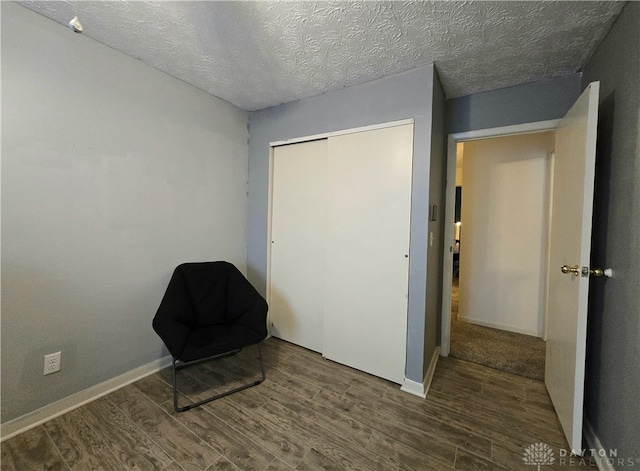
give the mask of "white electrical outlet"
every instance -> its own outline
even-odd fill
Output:
[[[60,371],[61,365],[61,352],[58,352],[50,354],[44,356],[44,370],[43,375],[48,375]]]

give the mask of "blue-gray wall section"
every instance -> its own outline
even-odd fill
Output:
[[[560,77],[538,82],[524,84],[502,89],[452,99],[447,101],[447,129],[449,133],[477,130],[562,118],[575,101],[581,90],[581,78],[580,73],[568,76]]]
[[[640,459],[640,402],[637,397],[640,387],[640,207],[640,3],[629,2],[608,35],[587,64],[583,78],[583,88],[591,81],[601,81],[592,242],[592,266],[613,267],[615,277],[610,279],[591,279],[588,327],[585,415],[605,448],[618,450],[618,458],[624,459],[624,467],[615,465],[616,469],[628,469],[630,460]],[[640,468],[640,462],[635,461],[635,469]]]
[[[415,119],[410,247],[407,352],[406,377],[422,383],[425,352],[425,305],[427,280],[428,214],[432,120],[433,78],[434,71],[433,64],[404,73],[361,85],[346,88],[314,97],[250,113],[249,166],[248,274],[250,280],[263,295],[266,291],[269,170],[269,143],[277,141],[411,118]]]
[[[433,244],[429,249],[427,268],[426,311],[424,337],[425,338],[423,376],[427,373],[434,351],[440,343],[440,323],[442,307],[443,253],[444,245],[444,230],[445,226],[444,215],[446,168],[446,137],[445,133],[446,117],[446,102],[444,93],[437,73],[435,73],[433,91],[431,152],[429,194],[429,203],[436,206],[436,221],[429,221],[429,233],[433,233]]]

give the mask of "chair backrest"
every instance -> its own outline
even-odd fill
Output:
[[[190,301],[191,309],[189,324],[192,328],[213,325],[225,324],[229,322],[228,311],[229,274],[236,269],[233,265],[227,262],[219,261],[217,262],[185,263],[178,266],[173,274],[182,277],[185,290]]]
[[[175,320],[193,328],[215,325],[231,324],[251,310],[257,309],[264,312],[265,321],[268,307],[265,300],[233,264],[223,261],[214,262],[197,262],[180,264],[175,270],[164,297],[185,298],[182,305],[173,315],[178,316]]]

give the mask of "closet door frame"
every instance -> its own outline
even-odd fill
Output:
[[[280,146],[312,141],[322,139],[328,139],[332,137],[381,129],[406,125],[414,125],[414,118],[395,121],[347,129],[333,132],[304,136],[285,140],[269,142],[269,159],[268,214],[267,241],[266,239],[267,250],[266,295],[268,304],[272,300],[271,287],[272,235],[273,202],[274,178],[274,160],[275,148]],[[269,332],[271,336],[272,319],[269,312],[268,319]]]

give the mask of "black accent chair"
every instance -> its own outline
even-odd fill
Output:
[[[159,308],[153,320],[153,328],[166,345],[172,357],[174,408],[178,413],[259,384],[265,379],[265,375],[260,342],[267,337],[266,318],[268,307],[264,299],[235,266],[227,262],[183,263],[175,269]],[[255,344],[258,348],[261,372],[261,379],[182,407],[178,406],[177,370],[197,363],[238,353],[241,349]]]

